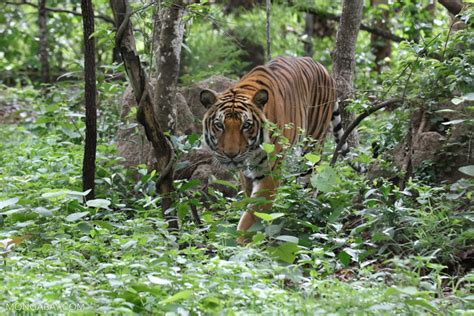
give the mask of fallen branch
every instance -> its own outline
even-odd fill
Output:
[[[45,10],[49,12],[50,12],[62,13],[71,14],[75,16],[82,16],[80,12],[78,12],[71,10],[59,8],[50,8],[46,7]],[[27,5],[36,8],[40,8],[36,4],[24,1],[20,2],[16,2],[6,1],[5,4],[10,5]],[[103,15],[94,15],[94,18],[97,19],[103,20],[105,22],[115,25],[115,23],[113,19],[107,16]]]
[[[331,167],[336,163],[339,153],[342,147],[346,142],[348,137],[353,130],[361,123],[361,121],[373,113],[385,107],[393,105],[398,103],[402,104],[400,99],[392,99],[376,104],[368,109],[363,113],[361,114],[349,125],[340,139],[337,145],[330,163]]]

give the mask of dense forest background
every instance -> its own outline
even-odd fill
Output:
[[[474,43],[472,20],[474,6],[467,1],[274,1],[234,0],[193,3],[180,1],[67,0],[0,1],[0,312],[48,310],[73,313],[274,314],[440,314],[470,315],[473,311],[473,225]],[[310,56],[328,68],[337,80],[345,110],[345,128],[355,121],[349,141],[353,148],[348,158],[334,161],[335,143],[329,136],[322,151],[300,156],[292,145],[285,148],[281,185],[271,212],[259,214],[261,221],[249,231],[247,245],[237,245],[236,224],[242,211],[254,202],[240,191],[237,174],[217,168],[208,154],[200,148],[201,122],[205,109],[198,101],[203,87],[222,91],[251,69],[279,55]],[[342,35],[345,29],[354,32],[353,53]],[[349,165],[348,160],[365,165],[368,173],[356,173]],[[312,169],[309,188],[303,185],[298,175]],[[360,21],[351,6],[361,8]]]

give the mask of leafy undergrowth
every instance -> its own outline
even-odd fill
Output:
[[[402,193],[391,183],[382,179],[369,181],[355,174],[341,162],[335,170],[322,161],[311,181],[319,193],[316,199],[311,196],[314,190],[304,190],[290,174],[281,189],[272,213],[258,215],[263,219],[248,236],[250,243],[244,247],[235,245],[235,228],[239,213],[248,201],[240,197],[226,200],[210,188],[206,195],[213,202],[203,205],[197,193],[178,196],[176,206],[181,222],[180,233],[168,233],[152,189],[152,177],[144,175],[138,182],[120,167],[115,148],[109,143],[115,126],[116,114],[102,111],[100,144],[98,148],[98,199],[84,203],[81,189],[82,139],[84,125],[72,100],[76,97],[60,89],[43,96],[31,89],[13,90],[29,105],[21,110],[24,124],[0,125],[0,207],[1,295],[0,312],[49,310],[81,314],[114,313],[239,314],[446,314],[467,315],[473,313],[472,283],[474,278],[467,259],[472,258],[472,182],[461,180],[455,184],[437,187],[412,180]],[[202,212],[204,228],[195,227],[187,213],[190,204],[195,204]],[[306,155],[300,164],[311,165],[320,159],[315,155]],[[180,192],[191,190],[194,183],[176,184]]]

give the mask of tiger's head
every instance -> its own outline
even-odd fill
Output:
[[[203,118],[203,128],[204,142],[211,151],[216,159],[225,167],[230,168],[240,168],[244,166],[246,160],[255,152],[266,139],[264,127],[265,117],[263,109],[268,100],[268,92],[265,90],[259,90],[255,94],[251,95],[236,92],[235,90],[229,90],[221,94],[215,92],[210,90],[203,90],[200,95],[200,102],[208,109]]]

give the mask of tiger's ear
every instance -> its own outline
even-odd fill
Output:
[[[217,93],[211,90],[205,89],[200,92],[200,102],[207,108],[216,103],[217,99]]]
[[[261,109],[264,107],[268,100],[268,94],[267,90],[263,89],[261,90],[259,90],[254,96],[252,100],[252,101],[255,105]]]

